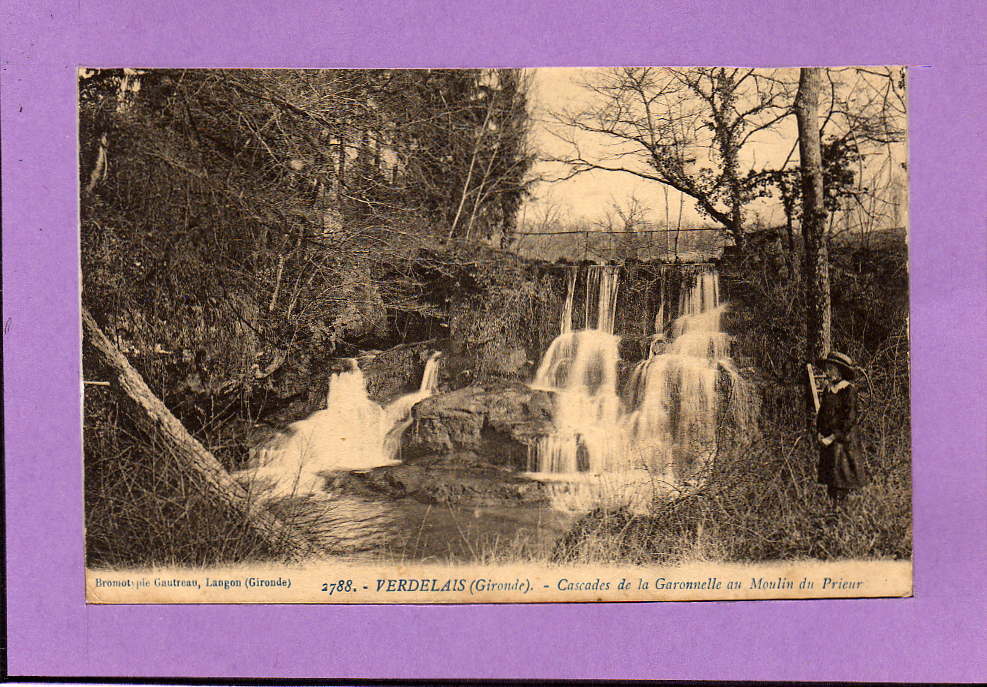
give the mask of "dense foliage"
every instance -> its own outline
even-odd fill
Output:
[[[327,375],[332,358],[433,337],[449,306],[439,282],[457,274],[476,241],[501,242],[512,234],[517,208],[525,196],[532,157],[528,149],[527,80],[516,70],[98,70],[79,75],[82,301],[106,332],[181,421],[229,467],[235,467],[251,437],[242,431]],[[128,434],[126,418],[116,417],[112,398],[91,387],[86,406],[87,485],[91,502],[113,509],[135,488],[106,483],[107,476],[119,474],[107,457],[154,462],[154,450]],[[161,479],[146,474],[141,493],[165,493]],[[85,357],[87,379],[99,380],[100,374]],[[91,528],[92,550],[98,551],[101,528]],[[174,474],[165,481],[182,490]]]
[[[455,237],[491,239],[510,235],[531,159],[525,147],[527,120],[524,79],[514,71],[254,71],[211,71],[95,72],[81,78],[80,117],[84,302],[126,350],[143,353],[162,348],[193,363],[204,385],[241,384],[296,357],[337,354],[395,342],[395,332],[434,317],[440,304],[428,301],[414,272],[419,252]]]

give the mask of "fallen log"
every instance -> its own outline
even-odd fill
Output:
[[[223,510],[242,522],[260,538],[273,555],[288,560],[296,559],[317,553],[316,549],[306,538],[274,516],[260,503],[250,499],[246,490],[230,476],[217,459],[196,440],[151,390],[125,357],[104,334],[87,309],[82,307],[83,340],[90,345],[99,365],[107,370],[110,377],[111,386],[121,392],[120,399],[139,429],[160,442],[183,471],[190,475]]]

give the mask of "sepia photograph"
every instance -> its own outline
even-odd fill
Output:
[[[912,594],[912,483],[910,395],[907,68],[899,66],[755,68],[717,66],[490,69],[81,69],[77,72],[86,595],[89,603],[489,603],[898,597]]]

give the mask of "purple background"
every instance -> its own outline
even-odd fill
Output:
[[[9,641],[11,675],[165,676],[651,678],[818,680],[974,680],[985,677],[985,417],[983,336],[987,294],[985,213],[985,13],[976,2],[869,1],[783,2],[498,1],[222,2],[143,0],[50,2],[6,0],[2,49],[4,345]],[[637,64],[925,64],[911,72],[912,268],[915,496],[915,598],[891,600],[448,607],[221,606],[85,607],[83,585],[76,229],[75,66],[523,66]]]

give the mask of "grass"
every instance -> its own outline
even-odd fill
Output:
[[[815,454],[798,435],[789,435],[786,442],[775,435],[748,448],[720,453],[698,486],[686,492],[655,500],[648,512],[639,515],[626,508],[600,508],[583,517],[555,549],[556,561],[613,563],[620,562],[674,564],[692,561],[747,562],[792,559],[906,559],[911,557],[910,488],[899,466],[877,469],[872,483],[850,499],[845,510],[834,517],[823,487],[814,483]]]
[[[140,439],[114,443],[112,451],[105,448],[107,442],[93,437],[91,432],[86,447],[86,560],[89,565],[113,566],[146,564],[177,565],[202,565],[233,561],[270,559],[272,555],[261,540],[253,534],[245,521],[217,507],[209,495],[170,461],[161,449]]]

